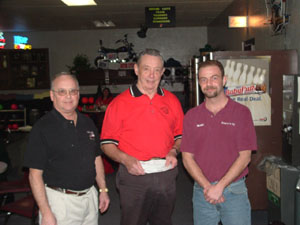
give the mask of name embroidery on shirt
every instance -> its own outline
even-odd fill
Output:
[[[231,122],[225,122],[221,121],[221,123],[222,125],[235,126],[235,123]]]
[[[200,124],[196,124],[196,127],[203,127],[205,125],[202,123]]]
[[[89,139],[94,141],[95,139],[95,135],[93,131],[87,131],[88,135],[89,135]]]

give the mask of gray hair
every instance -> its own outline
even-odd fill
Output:
[[[162,62],[163,66],[164,64],[164,60],[160,52],[161,51],[159,51],[155,49],[147,49],[143,50],[143,51],[139,53],[137,61],[137,64],[139,64],[141,60],[142,56],[147,55],[156,56],[160,58]]]
[[[78,80],[76,76],[68,72],[61,72],[57,74],[55,74],[55,75],[51,77],[51,90],[53,89],[54,81],[58,78],[62,76],[68,76],[72,78],[75,82],[79,90],[79,84]]]

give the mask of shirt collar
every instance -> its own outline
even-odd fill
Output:
[[[58,111],[53,107],[52,111],[51,112],[55,117],[56,118],[61,121],[64,122],[68,122],[68,124],[70,120],[68,120]],[[80,116],[80,113],[79,113],[78,109],[75,110],[77,114],[77,124]]]
[[[138,89],[136,84],[132,85],[131,85],[129,89],[130,93],[133,97],[139,97],[143,95],[143,93],[140,93],[142,92]],[[161,95],[159,96],[164,96],[164,92],[162,88],[159,86],[157,89],[157,94]]]

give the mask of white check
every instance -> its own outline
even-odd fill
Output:
[[[143,161],[139,161],[141,164],[145,172],[145,173],[149,174],[150,173],[156,173],[166,171],[172,169],[172,165],[170,163],[169,166],[165,166],[166,162],[166,159],[151,159],[153,160]]]

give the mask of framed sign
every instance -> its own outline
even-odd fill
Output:
[[[146,7],[145,10],[145,14],[146,26],[149,28],[155,28],[170,27],[174,27],[176,26],[175,7],[173,6],[167,6],[163,7]]]

